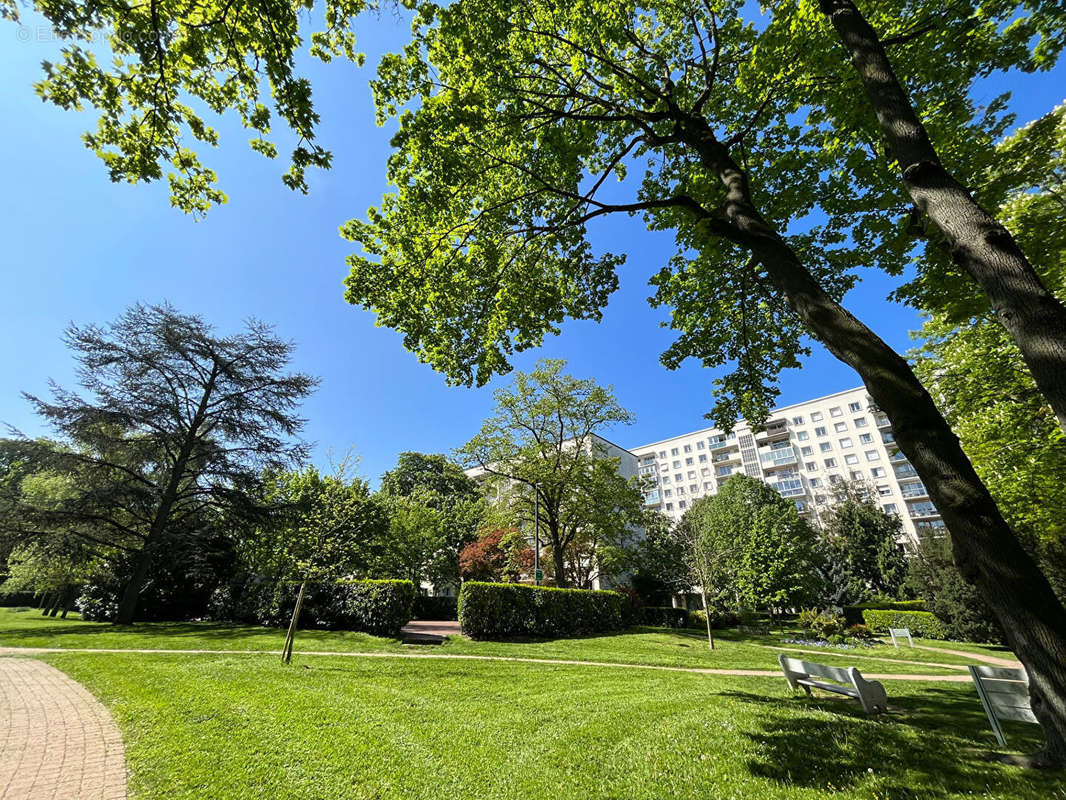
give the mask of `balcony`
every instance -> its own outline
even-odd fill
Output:
[[[933,504],[929,503],[909,505],[908,510],[909,516],[913,519],[925,519],[939,517],[939,513]]]
[[[767,485],[776,490],[782,497],[792,497],[801,496],[806,494],[806,490],[801,479],[792,479],[774,482]]]
[[[797,456],[793,447],[789,446],[760,452],[760,461],[765,468],[770,468],[788,464],[793,464],[797,463]]]
[[[908,463],[904,463],[895,467],[894,471],[897,478],[917,477],[917,473],[913,466]]]
[[[891,423],[887,416],[881,413],[875,413],[874,417],[875,421],[875,425],[879,428],[891,428]]]
[[[917,482],[915,483],[903,484],[900,486],[901,492],[904,498],[911,498],[928,497],[928,491],[922,482]]]
[[[782,419],[767,422],[763,430],[756,432],[755,437],[757,444],[764,444],[773,441],[786,439],[790,436],[789,432],[787,420]]]
[[[882,434],[882,441],[886,444],[894,444],[895,442],[894,434],[890,431],[883,431]]]
[[[889,457],[889,461],[894,464],[901,463],[907,463],[907,459],[904,453],[897,449],[890,453]]]

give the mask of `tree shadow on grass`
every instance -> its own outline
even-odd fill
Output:
[[[961,687],[923,689],[921,694],[890,699],[890,712],[868,717],[852,699],[820,696],[814,698],[767,696],[735,691],[718,693],[720,697],[760,706],[760,728],[743,734],[753,743],[753,753],[745,763],[751,775],[792,786],[843,791],[863,785],[877,796],[896,798],[943,798],[972,793],[982,796],[1037,798],[1065,797],[1061,774],[1027,771],[989,762],[983,755],[995,744],[976,693],[971,696]],[[1011,746],[1029,751],[1037,749],[1042,742],[1035,726],[1029,731],[1012,731]]]

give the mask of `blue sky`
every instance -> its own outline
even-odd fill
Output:
[[[222,123],[223,148],[206,154],[230,200],[200,223],[170,208],[166,186],[111,184],[101,163],[81,145],[80,134],[95,123],[90,112],[72,114],[41,103],[32,90],[42,62],[59,48],[31,18],[26,29],[0,24],[0,150],[6,154],[0,233],[4,242],[0,274],[0,420],[33,435],[45,433],[18,392],[45,393],[49,378],[72,386],[74,365],[60,338],[68,323],[107,322],[132,303],[168,300],[183,311],[201,314],[223,331],[232,331],[251,315],[274,324],[281,335],[298,343],[294,367],[322,377],[321,389],[305,404],[306,437],[316,443],[315,460],[325,466],[329,450],[359,454],[360,472],[375,481],[403,449],[446,453],[466,442],[492,408],[491,390],[507,382],[506,376],[481,389],[456,388],[403,349],[399,334],[375,326],[373,315],[343,302],[344,258],[354,246],[338,237],[338,226],[381,200],[389,131],[375,126],[367,81],[372,72],[344,63],[308,66],[322,119],[321,141],[335,153],[333,170],[310,174],[310,195],[291,194],[280,182],[283,163],[267,161],[246,148],[247,131]],[[638,219],[605,220],[591,231],[592,243],[629,256],[602,324],[570,322],[541,348],[517,357],[515,367],[528,370],[539,357],[566,358],[571,373],[613,385],[621,403],[636,414],[636,424],[607,434],[619,444],[633,446],[706,426],[713,373],[692,362],[669,372],[657,360],[673,337],[658,325],[663,313],[649,309],[647,280],[671,255],[671,238],[646,232]],[[910,347],[908,333],[920,324],[913,311],[883,299],[896,283],[869,271],[845,303],[898,350]],[[1013,109],[1024,122],[1061,102],[1066,70],[1062,65],[1049,75],[992,77],[978,89],[978,99],[987,99],[1006,87],[1014,91]],[[785,405],[860,384],[855,373],[817,347],[802,369],[782,376],[780,402]],[[407,24],[388,14],[358,22],[369,65],[405,40]]]

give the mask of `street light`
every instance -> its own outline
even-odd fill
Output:
[[[539,483],[533,483],[535,507],[534,513],[535,531],[534,570],[535,585],[539,587],[541,576],[539,553],[540,548],[539,535]]]

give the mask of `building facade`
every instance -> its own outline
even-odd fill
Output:
[[[942,532],[944,525],[915,470],[895,444],[889,420],[874,404],[863,386],[772,411],[762,429],[754,429],[741,419],[730,434],[713,427],[632,448],[640,475],[655,483],[646,494],[646,503],[678,521],[695,500],[716,493],[720,485],[736,472],[762,480],[795,503],[801,515],[813,520],[831,504],[833,485],[843,481],[862,481],[873,487],[884,510],[901,516],[904,530],[913,543],[924,533]]]

